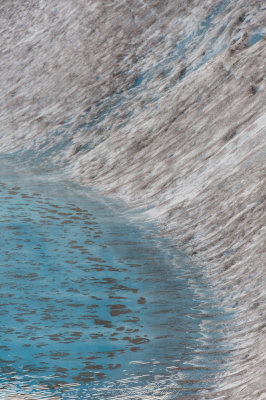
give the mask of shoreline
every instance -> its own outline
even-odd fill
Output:
[[[149,1],[142,7],[135,3],[129,11],[125,4],[110,5],[101,1],[76,4],[55,1],[39,10],[37,4],[31,9],[15,3],[10,9],[3,5],[3,17],[8,22],[1,47],[3,51],[3,93],[0,147],[6,153],[19,151],[24,162],[33,162],[43,168],[56,165],[77,183],[97,189],[103,195],[123,199],[136,208],[146,207],[145,218],[158,221],[164,234],[177,241],[188,254],[202,265],[205,274],[225,309],[234,311],[238,316],[234,327],[224,326],[228,339],[235,349],[227,365],[229,374],[218,376],[215,394],[206,395],[203,399],[266,400],[265,368],[266,346],[265,235],[266,176],[265,171],[266,136],[265,59],[265,36],[253,44],[256,31],[264,30],[265,12],[261,3],[238,0],[232,8],[229,2],[207,1],[204,9],[196,0],[177,8],[169,1],[164,7]],[[77,24],[77,15],[82,15],[82,23]]]
[[[235,311],[238,316],[235,326],[226,328],[228,341],[236,347],[228,364],[229,375],[217,377],[217,389],[215,394],[205,395],[204,399],[224,398],[249,400],[266,398],[266,390],[264,381],[265,365],[266,327],[262,317],[266,313],[265,296],[265,251],[264,247],[265,229],[265,168],[263,164],[265,157],[265,135],[266,118],[259,106],[263,101],[264,96],[262,86],[257,94],[261,100],[254,99],[254,95],[249,94],[249,83],[256,70],[254,60],[259,64],[265,40],[240,54],[247,59],[242,61],[243,71],[239,67],[239,58],[234,58],[228,66],[229,73],[222,64],[224,55],[219,56],[202,70],[195,73],[196,82],[203,82],[205,90],[209,87],[204,81],[207,73],[210,84],[210,94],[214,100],[199,106],[207,109],[214,103],[215,112],[214,117],[207,112],[201,114],[201,119],[205,118],[203,127],[213,126],[205,134],[201,133],[202,143],[192,150],[183,142],[183,151],[174,152],[173,148],[179,144],[174,128],[179,129],[178,119],[175,126],[165,128],[167,143],[163,142],[159,132],[145,148],[134,152],[134,147],[123,140],[122,135],[117,138],[110,137],[104,144],[91,151],[85,160],[92,166],[93,172],[84,169],[82,157],[76,161],[77,167],[72,168],[72,176],[84,184],[96,185],[105,195],[118,196],[137,206],[144,204],[151,207],[146,216],[158,221],[164,232],[179,243],[188,253],[202,264],[211,285],[215,288],[217,295],[225,309]],[[197,138],[198,129],[191,115],[182,115],[181,120],[187,128],[190,143]],[[224,90],[221,112],[217,112],[220,106],[215,100],[215,92],[212,88],[212,75],[215,82],[218,76],[227,83],[218,90]],[[239,113],[238,118],[234,118],[227,102],[228,96],[233,96],[240,102],[233,113]],[[252,112],[241,114],[241,107],[245,112],[247,101],[254,105]],[[95,158],[107,160],[106,165],[99,167],[97,161],[93,164]],[[188,89],[190,82],[183,81],[184,92]],[[114,149],[115,157],[106,157]],[[167,156],[171,150],[173,154],[167,163]],[[234,76],[230,80],[230,88],[227,81],[228,75]],[[155,153],[156,167],[152,166]],[[119,166],[115,165],[119,158]],[[187,124],[183,122],[187,117]]]

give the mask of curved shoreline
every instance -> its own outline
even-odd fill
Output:
[[[3,31],[1,67],[3,71],[1,78],[2,96],[0,149],[6,153],[19,150],[27,163],[32,158],[46,167],[53,163],[63,166],[67,163],[67,173],[80,183],[94,186],[105,194],[122,198],[134,205],[150,207],[145,216],[159,220],[163,231],[179,243],[204,266],[204,272],[215,289],[222,305],[229,310],[234,309],[238,316],[234,327],[225,327],[228,339],[236,349],[228,364],[229,375],[217,377],[217,393],[203,398],[254,400],[266,398],[265,371],[266,344],[265,321],[265,184],[265,37],[253,44],[255,32],[262,32],[265,13],[262,2],[237,1],[231,8],[230,2],[208,1],[204,7],[196,0],[178,6],[168,1],[163,8],[159,3],[135,1],[129,11],[126,3],[90,2],[53,2],[41,6],[32,0],[24,4],[2,5]]]
[[[144,399],[187,398],[203,398],[213,391],[213,378],[224,369],[224,361],[232,354],[233,348],[224,336],[223,324],[231,324],[234,313],[226,313],[220,307],[204,276],[185,254],[177,251],[175,244],[163,239],[154,226],[139,220],[144,214],[125,208],[123,204],[103,198],[66,180],[63,174],[38,172],[16,165],[16,159],[0,160],[0,198],[6,201],[1,211],[2,229],[7,231],[3,238],[1,260],[3,290],[0,294],[7,301],[1,305],[3,317],[8,316],[0,330],[3,344],[1,351],[2,364],[11,359],[8,375],[1,369],[5,390],[0,392],[0,399],[29,399],[33,395],[40,399],[63,398],[66,389],[68,398]],[[117,367],[112,375],[105,364],[106,358],[101,351],[93,352],[94,346],[112,346],[120,349],[115,358]],[[75,303],[79,308],[91,301],[97,309],[93,314],[75,311],[75,316],[71,310]],[[88,361],[89,381],[81,361],[97,359],[97,364]],[[124,330],[123,321],[117,318],[126,311],[125,327],[133,323],[133,328]],[[93,319],[96,325],[109,322],[95,335]],[[64,366],[63,377],[57,374],[61,362]],[[106,293],[108,307],[114,302],[111,313],[106,312]],[[102,387],[97,375],[98,369],[104,378]],[[79,380],[74,384],[70,374],[78,375]],[[76,347],[85,349],[77,358]],[[93,330],[93,341],[85,341]],[[99,314],[110,320],[95,319]],[[79,368],[67,367],[78,362]],[[26,346],[28,350],[25,355],[21,348]],[[55,339],[57,352],[52,351]],[[16,347],[8,346],[9,342],[16,343]],[[39,353],[39,347],[45,349],[45,353]],[[120,326],[119,332],[114,332],[116,326]],[[107,332],[112,338],[108,343]],[[33,247],[34,252],[24,250]],[[16,242],[20,249],[15,251]],[[94,365],[97,371],[93,377]],[[126,286],[117,284],[125,282]],[[11,247],[14,251],[11,257]],[[75,327],[72,333],[70,327]]]
[[[204,265],[204,270],[226,310],[235,310],[238,316],[235,326],[226,328],[228,341],[235,347],[235,354],[230,360],[228,367],[231,373],[224,377],[218,377],[216,397],[207,395],[203,398],[264,399],[266,395],[263,378],[265,371],[265,324],[263,320],[265,313],[265,251],[264,247],[265,229],[265,159],[265,116],[258,110],[264,99],[263,90],[255,96],[261,96],[259,100],[249,93],[249,84],[252,73],[259,69],[254,62],[262,64],[263,42],[245,51],[245,61],[232,60],[229,73],[221,63],[222,55],[191,76],[191,81],[184,80],[181,88],[190,95],[189,86],[194,81],[198,81],[198,90],[213,98],[214,114],[209,114],[210,98],[196,107],[194,119],[190,109],[170,124],[171,110],[164,110],[164,125],[156,132],[145,148],[136,151],[135,143],[130,143],[121,135],[117,138],[111,135],[105,142],[94,149],[84,158],[91,168],[87,170],[81,155],[74,165],[72,173],[75,179],[95,185],[105,193],[121,197],[133,203],[152,206],[146,216],[160,221],[164,231],[183,245],[184,249]],[[180,143],[176,131],[180,130],[181,123],[185,124],[183,130],[189,138]],[[237,105],[233,111],[239,118],[233,117],[227,98],[233,95]],[[225,79],[225,83],[219,87],[219,105],[215,102],[217,77],[219,82]],[[196,148],[191,144],[200,137],[200,142]],[[175,108],[184,101],[181,94]],[[255,107],[247,111],[248,101]],[[102,158],[106,160],[104,168],[101,163]],[[117,156],[111,156],[113,148]],[[208,84],[204,81],[208,73]],[[195,116],[198,111],[200,119]]]

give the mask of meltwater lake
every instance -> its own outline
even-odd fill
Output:
[[[181,396],[193,396],[210,388],[213,377],[221,371],[219,360],[222,352],[226,353],[216,329],[223,321],[223,313],[215,304],[212,294],[205,283],[198,267],[191,265],[185,254],[177,251],[173,243],[161,237],[153,224],[141,222],[141,215],[126,208],[123,204],[102,198],[96,194],[63,180],[59,173],[51,172],[45,174],[15,167],[11,161],[0,160],[0,399],[97,399],[177,399]]]

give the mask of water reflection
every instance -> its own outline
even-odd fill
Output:
[[[0,332],[1,341],[0,354],[1,387],[0,398],[9,399],[47,399],[173,399],[182,394],[190,395],[209,386],[212,375],[219,370],[217,347],[212,341],[211,329],[219,319],[220,311],[208,301],[208,293],[197,286],[198,294],[194,290],[195,281],[193,268],[187,264],[182,254],[177,254],[167,241],[154,236],[154,227],[131,224],[120,206],[101,200],[94,195],[88,196],[56,178],[15,172],[5,163],[1,161],[0,205],[1,244],[0,261],[0,313],[1,317]],[[209,351],[203,348],[207,344]]]

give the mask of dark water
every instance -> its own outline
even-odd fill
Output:
[[[176,399],[177,395],[194,393],[199,388],[209,387],[213,374],[219,372],[220,367],[216,361],[215,352],[201,350],[211,344],[213,320],[219,321],[220,311],[216,308],[202,280],[183,254],[177,252],[169,242],[156,236],[155,226],[131,222],[137,215],[124,209],[123,205],[109,202],[61,180],[60,176],[55,174],[44,175],[15,170],[5,161],[0,161],[0,305],[1,322],[0,327],[0,398],[11,399],[27,394],[40,399]]]

